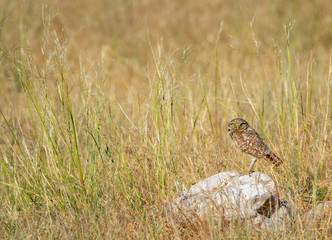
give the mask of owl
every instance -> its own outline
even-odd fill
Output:
[[[229,122],[228,127],[228,132],[230,136],[235,143],[238,148],[243,152],[253,157],[253,159],[249,167],[248,172],[250,173],[254,165],[257,160],[263,158],[269,161],[278,167],[283,163],[283,160],[274,154],[265,143],[261,137],[248,123],[248,122],[243,119],[239,118],[235,118]]]

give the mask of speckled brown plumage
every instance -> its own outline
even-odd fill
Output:
[[[254,164],[257,159],[263,158],[271,162],[278,168],[284,161],[274,154],[265,143],[261,137],[248,123],[248,122],[243,119],[239,118],[235,118],[229,122],[228,127],[228,132],[230,136],[235,143],[238,148],[243,152],[255,158],[247,171],[250,171]]]

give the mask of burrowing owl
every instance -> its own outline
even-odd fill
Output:
[[[250,165],[248,170],[249,174],[253,166],[257,160],[263,158],[273,163],[277,167],[283,163],[283,160],[276,156],[269,148],[264,142],[260,135],[248,124],[248,122],[243,119],[239,118],[235,118],[229,122],[228,127],[228,132],[230,136],[235,143],[238,148],[243,152],[253,157],[252,163]]]

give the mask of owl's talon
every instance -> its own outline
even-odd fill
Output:
[[[240,172],[240,176],[249,175],[255,172],[252,170],[251,170],[249,171]]]

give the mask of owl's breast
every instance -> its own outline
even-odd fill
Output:
[[[265,153],[268,149],[259,136],[255,133],[253,134],[248,132],[238,131],[239,132],[234,132],[232,135],[232,139],[233,139],[236,145],[241,151],[246,153],[252,156],[259,158],[263,157]]]
[[[247,139],[246,135],[242,132],[233,132],[232,136],[231,136],[233,140],[237,147],[238,147],[243,151],[245,148],[244,143],[248,141],[250,139]]]

